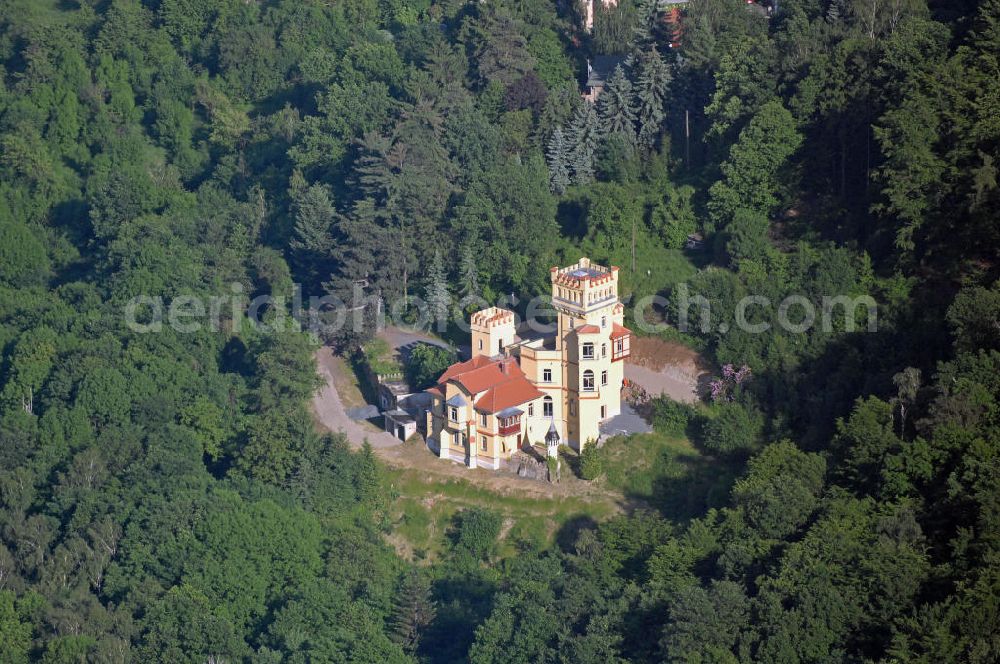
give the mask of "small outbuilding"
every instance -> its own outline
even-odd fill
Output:
[[[583,98],[590,103],[595,103],[600,93],[601,93],[617,67],[623,64],[625,57],[618,55],[597,55],[592,62],[588,60],[588,77]]]
[[[414,417],[409,413],[403,410],[397,409],[385,411],[383,414],[385,431],[404,441],[408,439],[417,432],[417,423]]]

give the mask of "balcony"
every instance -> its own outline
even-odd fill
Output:
[[[504,436],[518,434],[521,432],[521,425],[520,418],[507,420],[501,420],[498,431],[499,431],[499,435]]]

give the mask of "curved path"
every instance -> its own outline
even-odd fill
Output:
[[[375,448],[387,448],[399,445],[403,442],[389,433],[348,417],[335,383],[335,359],[330,347],[324,346],[317,351],[315,355],[318,372],[324,383],[313,397],[313,409],[319,422],[327,429],[334,432],[341,431],[346,435],[348,441],[353,447],[360,448],[366,439]]]

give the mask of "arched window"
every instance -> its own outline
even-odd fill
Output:
[[[553,417],[553,400],[551,396],[546,395],[543,399],[543,416],[548,417]]]
[[[595,387],[594,378],[594,372],[588,369],[583,372],[583,391],[594,391]]]

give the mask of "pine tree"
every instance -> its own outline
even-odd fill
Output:
[[[569,184],[569,150],[561,127],[557,127],[553,133],[548,145],[547,158],[549,169],[550,188],[555,194],[560,195],[564,193]]]
[[[358,460],[357,470],[354,479],[354,487],[358,501],[364,504],[372,506],[380,504],[384,499],[381,489],[381,481],[378,462],[371,446],[365,439]]]
[[[580,185],[590,183],[594,177],[594,160],[600,138],[600,132],[597,114],[592,104],[582,102],[578,107],[569,131],[568,141],[570,148],[569,163],[572,173],[572,180],[574,184]]]
[[[436,613],[436,607],[431,595],[431,586],[426,577],[417,570],[413,570],[404,577],[389,622],[389,629],[390,638],[401,646],[405,652],[411,655],[417,651],[422,633],[434,620]]]
[[[631,144],[635,144],[635,114],[632,85],[620,64],[616,69],[598,98],[597,103],[597,113],[601,130],[605,135],[620,134]]]
[[[632,41],[632,52],[629,57],[629,64],[643,53],[654,47],[659,27],[659,0],[641,0],[637,11],[638,17]]]
[[[439,249],[435,250],[433,259],[427,273],[427,282],[425,288],[425,298],[429,313],[437,331],[446,332],[448,322],[451,300],[445,271]]]
[[[467,302],[475,298],[481,297],[481,288],[479,282],[479,270],[471,244],[467,244],[463,249],[460,266],[462,282],[460,291],[463,301]]]
[[[827,22],[834,24],[838,23],[842,19],[845,14],[844,0],[831,0],[830,4],[828,8],[826,18]]]
[[[639,73],[636,93],[639,130],[638,139],[639,145],[646,149],[652,149],[660,133],[665,115],[665,103],[668,87],[671,77],[669,69],[654,46],[639,58]]]
[[[295,217],[294,234],[290,244],[297,274],[309,286],[314,286],[329,273],[330,254],[332,249],[332,233],[335,211],[328,189],[319,183],[293,191],[293,208]]]

